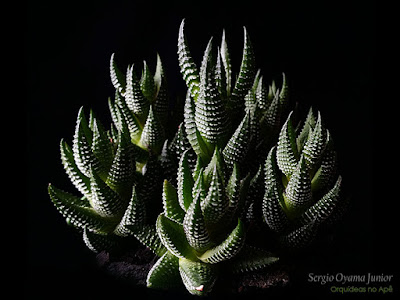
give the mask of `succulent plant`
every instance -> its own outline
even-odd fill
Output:
[[[277,146],[270,150],[265,163],[265,193],[262,205],[262,215],[269,228],[279,234],[282,245],[291,248],[301,248],[307,245],[312,241],[321,225],[334,221],[343,211],[346,202],[341,200],[340,193],[342,178],[338,173],[336,153],[334,149],[332,136],[324,126],[319,111],[317,117],[311,108],[302,127],[298,126],[297,131],[293,125],[293,117],[291,113],[282,128],[279,137]]]
[[[178,174],[178,187],[176,188],[166,180],[164,181],[163,196],[164,211],[157,219],[157,232],[167,251],[155,264],[148,274],[147,283],[148,287],[157,288],[168,288],[182,282],[186,288],[191,294],[202,295],[209,293],[212,289],[219,274],[224,271],[240,272],[262,268],[278,260],[268,252],[245,244],[246,229],[243,222],[238,217],[243,206],[249,182],[248,177],[242,180],[236,163],[230,175],[225,167],[223,159],[218,147],[216,147],[212,158],[208,165],[203,165],[199,159],[193,174],[190,168],[188,158],[188,149],[184,152],[179,163]]]
[[[109,100],[109,106],[114,124],[108,132],[91,111],[89,122],[85,117],[83,108],[79,111],[72,148],[62,139],[60,146],[62,163],[73,184],[83,194],[82,198],[73,195],[49,185],[49,194],[56,207],[66,219],[68,223],[83,230],[84,242],[92,251],[109,250],[116,246],[122,237],[134,236],[157,253],[162,254],[164,250],[157,236],[151,217],[155,218],[161,210],[161,189],[164,170],[161,161],[161,150],[165,140],[164,124],[168,113],[168,99],[166,89],[166,82],[160,58],[157,55],[157,65],[154,77],[145,62],[141,80],[137,78],[132,66],[128,66],[126,77],[117,68],[113,54],[110,61],[110,70],[111,80],[115,88],[115,101]]]
[[[108,101],[112,121],[111,128],[107,131],[91,110],[88,120],[82,107],[78,114],[72,148],[62,139],[60,146],[62,164],[73,184],[83,196],[76,196],[50,185],[48,191],[55,206],[70,224],[82,231],[85,244],[95,252],[115,249],[128,240],[138,240],[160,257],[147,275],[147,287],[162,289],[182,285],[192,294],[203,295],[211,292],[219,276],[226,272],[237,273],[261,269],[275,262],[279,259],[263,248],[256,247],[247,237],[257,221],[263,221],[279,238],[281,245],[291,248],[300,248],[310,243],[321,225],[335,221],[341,214],[346,204],[340,197],[341,179],[337,171],[337,160],[331,135],[322,123],[321,116],[310,109],[305,122],[294,127],[293,112],[287,116],[289,101],[289,86],[284,73],[281,88],[273,82],[267,86],[256,67],[254,51],[245,27],[241,66],[235,82],[224,30],[220,47],[213,48],[213,37],[208,41],[199,70],[191,55],[184,31],[184,19],[179,29],[178,44],[178,59],[181,72],[187,87],[183,120],[171,141],[168,135],[175,130],[174,123],[167,120],[170,114],[166,81],[161,59],[157,54],[156,70],[153,76],[145,61],[140,79],[131,65],[124,74],[117,66],[113,54],[110,61],[110,74],[116,97]]]

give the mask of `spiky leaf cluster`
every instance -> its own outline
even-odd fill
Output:
[[[274,83],[267,88],[263,79],[256,67],[253,47],[246,29],[244,27],[244,42],[241,66],[236,81],[233,81],[232,66],[224,31],[221,44],[217,49],[213,49],[213,37],[209,40],[199,69],[196,65],[190,51],[184,32],[184,19],[180,27],[178,42],[178,53],[180,69],[188,88],[184,110],[184,125],[186,136],[194,152],[206,162],[210,161],[216,146],[220,148],[228,167],[232,168],[235,163],[240,164],[246,160],[254,160],[259,157],[250,152],[261,153],[271,142],[279,131],[281,117],[284,113],[288,102],[288,88],[285,76],[283,76],[282,89],[277,89]]]
[[[145,60],[144,65],[140,79],[134,69],[133,65],[127,67],[126,75],[119,70],[115,62],[113,53],[110,62],[110,70],[111,80],[116,90],[114,102],[109,98],[109,105],[112,118],[118,130],[122,130],[123,122],[125,122],[128,128],[132,142],[140,148],[154,154],[160,154],[163,145],[165,140],[165,125],[168,115],[168,96],[165,75],[160,57],[157,54],[157,64],[154,76],[152,74]]]
[[[211,291],[220,271],[229,269],[234,272],[239,272],[261,268],[278,260],[269,253],[263,250],[252,247],[245,244],[245,231],[244,224],[239,217],[246,195],[249,184],[248,176],[242,179],[236,164],[231,173],[226,170],[222,156],[217,147],[209,164],[202,164],[200,157],[194,171],[190,169],[188,158],[188,151],[184,152],[179,163],[177,179],[178,183],[176,188],[166,180],[164,181],[163,198],[164,211],[157,219],[157,231],[161,240],[167,251],[156,263],[148,274],[147,285],[153,288],[166,288],[181,281],[191,294],[203,295]]]
[[[109,106],[113,123],[110,130],[106,131],[104,127],[91,111],[89,122],[85,116],[82,108],[79,113],[72,148],[62,139],[60,146],[62,163],[73,184],[83,194],[82,199],[49,185],[49,194],[56,207],[69,223],[83,231],[85,244],[93,251],[108,250],[113,249],[123,237],[135,236],[138,240],[160,255],[165,252],[156,233],[154,224],[149,221],[158,215],[157,207],[161,207],[161,196],[160,196],[163,174],[166,170],[162,162],[161,147],[166,143],[164,125],[168,112],[168,100],[164,73],[160,58],[157,55],[157,68],[153,77],[145,61],[141,79],[137,77],[132,66],[128,66],[126,76],[119,70],[112,54],[110,62],[110,76],[115,89],[115,100],[109,99]]]
[[[265,192],[262,207],[263,217],[269,228],[281,235],[281,240],[284,245],[294,248],[299,248],[309,244],[314,237],[320,224],[334,220],[342,211],[344,203],[340,198],[341,176],[337,174],[337,157],[333,145],[332,136],[324,126],[319,111],[316,116],[311,108],[305,121],[301,126],[294,127],[291,113],[281,130],[277,145],[270,150],[265,163]]]

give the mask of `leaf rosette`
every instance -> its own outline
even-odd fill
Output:
[[[184,152],[179,163],[176,188],[166,180],[164,181],[163,196],[164,212],[159,215],[156,226],[159,237],[167,251],[158,261],[149,272],[146,285],[153,288],[166,288],[174,285],[181,281],[191,294],[202,295],[209,293],[212,289],[222,269],[238,272],[253,270],[264,267],[278,260],[268,252],[246,245],[245,241],[246,233],[244,224],[239,217],[246,195],[249,183],[249,177],[241,178],[236,164],[232,171],[227,173],[222,156],[217,147],[209,164],[204,164],[198,159],[195,170],[191,171],[188,160],[188,151]]]
[[[340,193],[342,178],[338,173],[337,158],[332,137],[328,130],[324,127],[320,113],[315,114],[311,108],[302,126],[297,126],[297,131],[293,125],[293,117],[291,113],[282,128],[279,137],[277,145],[270,150],[265,163],[265,192],[262,204],[262,212],[264,220],[270,229],[279,234],[284,245],[290,248],[301,248],[309,244],[314,238],[321,224],[330,223],[337,219],[343,214],[346,202],[341,199]]]

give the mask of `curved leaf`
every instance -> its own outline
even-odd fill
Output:
[[[72,150],[68,144],[63,140],[61,140],[60,145],[60,150],[62,163],[67,174],[73,184],[85,197],[90,198],[90,178],[86,177],[78,168],[75,163]]]
[[[71,194],[58,189],[51,185],[48,186],[48,192],[52,201],[57,209],[63,216],[66,219],[67,223],[72,225],[78,228],[86,228],[91,231],[102,232],[107,233],[113,230],[117,222],[114,219],[102,217],[96,213],[93,209],[84,205],[80,205],[81,199]]]
[[[296,168],[299,155],[297,151],[295,132],[292,123],[291,119],[292,111],[288,117],[280,132],[278,141],[277,150],[277,163],[281,171],[288,177],[293,173]]]
[[[263,268],[279,260],[279,258],[274,256],[270,253],[264,250],[248,245],[244,245],[242,249],[238,255],[232,260],[231,260],[229,265],[233,273],[239,273],[253,271]]]
[[[164,141],[165,135],[164,129],[161,123],[158,118],[154,114],[152,105],[151,104],[146,122],[143,129],[140,140],[138,145],[145,149],[153,151],[155,153],[160,153],[162,145]]]
[[[152,103],[154,100],[156,92],[156,88],[153,75],[152,75],[150,70],[146,62],[147,61],[143,61],[144,66],[141,79],[140,82],[140,87],[145,98]]]
[[[238,77],[232,92],[231,102],[230,105],[233,112],[244,107],[244,102],[243,100],[248,91],[251,87],[253,83],[255,74],[255,58],[253,48],[249,36],[245,27],[244,28],[244,43],[242,60],[240,69]]]
[[[160,257],[150,270],[148,274],[146,279],[147,287],[151,288],[160,289],[165,289],[171,287],[175,287],[181,283],[180,275],[179,270],[179,258],[175,256],[168,251],[161,257]]]
[[[185,211],[181,208],[179,203],[178,196],[176,189],[166,180],[164,180],[162,197],[163,201],[164,215],[169,218],[177,222],[182,223],[185,215]]]
[[[157,220],[156,226],[157,232],[164,246],[174,255],[180,258],[193,258],[194,255],[190,246],[185,236],[185,233],[182,225],[168,218],[164,214],[160,214]]]
[[[110,61],[110,73],[111,81],[117,91],[121,93],[124,93],[125,85],[125,79],[124,75],[118,68],[116,64],[114,58],[115,54],[114,52],[111,56]]]
[[[232,136],[229,140],[222,152],[224,159],[228,166],[232,168],[234,163],[241,163],[245,157],[248,151],[250,144],[250,114],[246,113],[245,117],[243,119]]]
[[[188,161],[188,149],[182,155],[179,162],[177,180],[177,188],[179,204],[184,211],[188,209],[193,200],[192,196],[192,192],[194,183],[191,170]]]
[[[209,293],[212,289],[217,278],[217,273],[215,269],[215,266],[196,261],[193,261],[185,259],[179,259],[179,269],[181,276],[183,282],[186,288],[191,294],[200,296]]]
[[[339,195],[341,184],[342,178],[340,175],[336,183],[332,189],[327,193],[318,201],[312,206],[302,215],[302,219],[304,223],[308,223],[312,221],[317,222],[315,223],[320,223],[326,220],[334,211],[340,199]]]
[[[241,249],[244,243],[245,239],[245,232],[244,225],[239,218],[237,226],[234,229],[229,235],[222,243],[215,247],[208,250],[198,257],[202,262],[213,264],[228,260],[234,257]]]
[[[149,108],[149,101],[144,97],[140,87],[140,82],[136,74],[133,69],[133,65],[127,69],[126,82],[126,87],[125,100],[128,107],[133,113],[137,115],[142,118],[147,115]]]
[[[117,240],[115,236],[108,234],[98,234],[90,231],[85,227],[83,231],[83,239],[87,247],[91,250],[96,253],[98,253],[104,250],[108,252],[111,251],[115,248],[117,244]]]
[[[132,230],[133,227],[139,228],[145,224],[146,214],[145,204],[136,191],[135,185],[133,186],[131,199],[120,222],[114,231],[115,234],[123,237],[132,235],[132,231],[127,228],[128,224]]]
[[[114,191],[98,176],[94,170],[92,170],[91,181],[91,194],[90,203],[92,207],[100,216],[105,217],[120,217],[123,211],[125,202],[121,198],[118,194]]]
[[[191,55],[184,33],[184,19],[183,19],[180,26],[179,30],[178,43],[178,58],[180,69],[189,91],[194,100],[196,101],[198,96],[199,90],[200,79],[198,70]]]
[[[270,151],[267,157],[265,164],[265,192],[262,205],[262,209],[264,220],[270,228],[276,232],[281,232],[287,228],[288,224],[288,220],[282,208],[282,205],[286,209],[284,201],[282,194],[283,190],[279,176],[278,169],[276,161],[276,147],[273,147]]]
[[[201,197],[201,193],[198,193],[196,198],[193,201],[189,207],[186,213],[183,223],[184,232],[187,240],[191,247],[195,249],[196,251],[201,252],[206,250],[210,247],[211,243],[210,239],[203,216],[201,209],[200,203]]]
[[[322,126],[321,116],[318,111],[318,118],[315,127],[304,146],[303,152],[302,152],[310,169],[313,168],[317,161],[319,161],[324,150],[326,142],[326,135],[327,137],[326,131]]]
[[[136,168],[132,153],[132,148],[130,142],[124,134],[123,132],[119,132],[118,141],[118,147],[113,161],[109,172],[107,178],[106,183],[123,198],[128,199],[130,198],[132,189],[132,185],[134,181]]]
[[[214,168],[213,173],[211,180],[209,189],[207,195],[205,199],[201,204],[201,208],[203,213],[205,223],[209,226],[211,226],[218,223],[222,217],[223,217],[229,206],[229,201],[226,196],[222,179],[217,170],[217,166],[215,164]]]
[[[301,156],[300,160],[289,181],[286,188],[286,192],[285,203],[289,213],[295,213],[309,203],[312,199],[311,188],[311,184],[308,169],[305,160],[304,156]]]

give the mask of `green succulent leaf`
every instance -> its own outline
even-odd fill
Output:
[[[315,193],[318,191],[323,190],[331,184],[334,179],[335,181],[335,177],[337,170],[337,156],[335,151],[333,148],[333,144],[332,137],[327,130],[327,141],[323,155],[322,154],[321,164],[319,168],[315,174],[311,182],[312,192]]]
[[[149,109],[149,103],[145,97],[144,97],[140,86],[140,82],[134,70],[132,66],[127,68],[126,82],[126,86],[125,101],[127,106],[134,114],[139,116],[143,120],[147,114]]]
[[[199,176],[198,174],[197,179],[193,186],[192,195],[193,199],[195,199],[198,197],[200,197],[200,203],[202,203],[205,199],[207,195],[207,190],[205,184],[203,168],[202,167],[199,171]]]
[[[226,96],[229,97],[231,93],[232,79],[232,73],[230,57],[226,40],[225,35],[225,30],[223,30],[221,46],[220,50],[221,58],[223,65],[225,73],[226,83]]]
[[[102,232],[106,233],[111,231],[115,225],[115,220],[110,218],[106,218],[102,217],[95,212],[92,208],[87,206],[86,202],[81,200],[82,199],[71,194],[56,188],[53,185],[49,185],[48,192],[52,201],[57,209],[63,216],[66,219],[67,223],[72,225],[78,228],[86,228],[91,231]]]
[[[308,223],[313,221],[317,223],[320,223],[326,220],[334,211],[340,199],[339,195],[341,184],[342,178],[340,175],[333,188],[326,193],[323,197],[307,210],[302,216],[303,222]]]
[[[262,205],[262,209],[264,220],[270,228],[276,232],[280,232],[284,231],[287,227],[289,222],[283,208],[286,210],[282,192],[283,192],[283,188],[280,181],[279,176],[278,169],[276,161],[276,147],[273,147],[270,151],[267,157],[265,164],[265,192]]]
[[[97,172],[100,168],[100,164],[97,158],[93,154],[91,145],[92,143],[93,134],[91,130],[88,125],[87,121],[84,114],[83,108],[81,108],[78,113],[78,115],[73,142],[73,149],[72,147],[75,163],[78,168],[86,177],[90,177],[91,172],[91,168],[94,168]]]
[[[91,181],[91,195],[90,202],[91,206],[100,216],[105,217],[116,217],[120,216],[121,212],[124,208],[124,202],[119,195],[119,194],[112,190],[96,173],[92,168]]]
[[[239,203],[240,193],[241,182],[239,169],[236,163],[234,163],[232,172],[230,177],[227,183],[225,188],[227,196],[229,200],[229,207],[232,211],[237,209],[238,203]]]
[[[118,141],[118,147],[116,153],[106,180],[107,185],[111,187],[115,191],[122,197],[126,199],[131,196],[132,186],[134,182],[135,172],[136,171],[135,162],[131,151],[132,147],[129,140],[123,132],[119,132]]]
[[[107,135],[107,134],[102,125],[97,119],[93,119],[93,132],[92,151],[94,155],[98,160],[100,164],[98,171],[99,176],[104,180],[106,179],[109,168],[110,169],[114,156],[113,149],[113,145]]]
[[[194,181],[192,176],[192,172],[189,165],[188,158],[189,153],[187,149],[183,154],[179,162],[177,180],[177,187],[179,204],[184,211],[188,209],[193,200],[192,196],[192,192],[194,184]]]
[[[216,167],[221,180],[224,186],[225,184],[225,180],[224,176],[225,172],[225,163],[219,147],[217,145],[214,150],[214,152],[210,161],[204,170],[204,174],[205,184],[207,187],[209,186],[213,176],[214,170],[215,166]]]
[[[230,261],[230,267],[233,273],[240,273],[254,271],[265,267],[278,261],[280,259],[269,252],[262,249],[247,245],[244,245],[242,249],[239,253],[234,259]]]
[[[222,65],[221,58],[220,50],[218,47],[217,56],[217,62],[215,68],[215,79],[218,92],[223,99],[226,99],[227,97],[227,92],[226,83],[225,72]]]
[[[217,278],[217,273],[213,265],[207,264],[197,261],[193,261],[186,259],[179,258],[179,269],[182,280],[186,288],[191,294],[200,296],[209,293],[212,289],[214,285]]]
[[[143,94],[147,100],[151,103],[154,101],[155,96],[156,92],[156,88],[153,75],[152,75],[150,70],[145,60],[143,62],[144,65],[142,75],[140,82],[140,86]]]
[[[187,138],[183,123],[180,123],[180,124],[174,138],[169,147],[169,149],[175,153],[175,158],[179,161],[183,153],[187,150],[189,150],[188,157],[188,162],[191,167],[192,167],[196,156],[192,149],[190,144]]]
[[[238,77],[235,85],[232,92],[231,102],[231,106],[232,110],[243,108],[244,104],[243,100],[248,91],[251,87],[253,83],[255,74],[255,59],[254,52],[249,36],[245,27],[244,28],[244,43],[242,61]]]
[[[119,125],[119,129],[122,131],[129,132],[132,139],[136,140],[142,131],[143,125],[136,114],[132,113],[126,102],[126,98],[122,97],[119,93],[115,93],[115,102],[116,104],[114,108]]]
[[[234,229],[224,241],[220,244],[208,250],[198,257],[200,260],[206,263],[215,264],[227,260],[232,259],[240,251],[244,244],[245,238],[245,229],[243,224],[239,218],[237,226]]]
[[[309,136],[315,127],[316,123],[316,120],[312,108],[310,108],[305,121],[303,125],[302,129],[298,135],[296,140],[297,146],[299,153],[302,151],[305,144]]]
[[[300,209],[306,205],[312,200],[311,187],[311,183],[308,170],[304,156],[301,156],[300,160],[289,181],[286,188],[286,192],[285,203],[289,213],[296,212]]]
[[[294,230],[288,234],[283,236],[280,241],[282,245],[290,249],[300,249],[305,247],[309,245],[314,239],[316,235],[318,228],[317,224],[315,222],[311,222],[298,228]]]
[[[154,225],[153,225],[146,224],[142,226],[130,225],[125,225],[126,229],[130,230],[137,240],[152,251],[158,256],[160,257],[165,254],[167,250],[164,246],[158,234]]]
[[[319,112],[317,122],[314,129],[310,135],[306,143],[302,152],[310,169],[313,168],[317,161],[319,161],[322,154],[324,150],[326,143],[326,130],[322,126],[321,116]]]
[[[121,130],[120,118],[117,111],[117,106],[114,100],[110,97],[108,97],[108,105],[111,117],[113,124],[111,124],[115,126],[116,127],[112,127],[112,130],[116,129],[115,131]],[[117,134],[113,134],[114,137],[116,137],[119,135]],[[114,97],[117,98],[117,97],[118,96]]]
[[[286,73],[282,73],[283,80],[282,81],[282,87],[279,95],[280,103],[281,107],[285,109],[289,103],[289,86],[287,78],[285,74]]]
[[[268,109],[270,101],[269,102],[268,95],[268,91],[263,80],[263,76],[260,76],[257,86],[255,90],[255,97],[257,104],[257,105],[262,111],[266,111]]]
[[[265,126],[270,132],[274,133],[279,130],[280,123],[281,111],[282,111],[280,102],[278,95],[276,94],[273,98],[270,104],[266,110],[262,120],[263,126]]]
[[[291,119],[292,112],[291,112],[281,130],[278,141],[277,150],[277,163],[280,169],[287,177],[291,176],[296,168],[299,156],[297,149],[295,131]]]
[[[243,119],[230,139],[222,152],[224,159],[228,166],[232,168],[234,163],[242,163],[243,159],[245,158],[249,148],[250,142],[250,113],[248,112]]]
[[[157,219],[156,228],[161,241],[166,248],[170,252],[177,257],[182,258],[193,258],[195,257],[192,251],[191,247],[186,239],[184,229],[182,225],[168,218],[164,214],[160,214]]]
[[[185,212],[181,207],[179,203],[177,190],[166,180],[164,180],[163,189],[162,200],[163,198],[164,215],[169,218],[177,222],[182,223],[185,215]]]
[[[184,24],[185,20],[183,19],[181,23],[179,31],[178,44],[178,58],[180,69],[189,91],[194,100],[196,101],[198,96],[199,90],[200,79],[198,70],[191,55],[184,33]]]
[[[159,153],[163,144],[165,136],[164,128],[163,127],[157,116],[154,115],[153,109],[151,104],[147,119],[142,132],[139,144],[142,148],[150,150],[155,153]]]
[[[225,195],[224,186],[222,179],[217,170],[217,166],[215,164],[210,185],[207,195],[205,199],[201,204],[201,208],[203,213],[205,223],[210,226],[217,224],[221,219],[224,215],[228,208],[229,202]]]
[[[91,197],[90,196],[90,178],[86,177],[78,168],[75,163],[73,154],[72,150],[68,144],[63,140],[61,140],[60,145],[60,150],[62,163],[66,172],[74,186],[87,198]]]
[[[212,150],[209,149],[210,146],[206,144],[197,128],[195,118],[195,105],[194,101],[189,92],[187,92],[186,97],[184,109],[184,121],[185,129],[187,136],[188,140],[197,156],[201,157],[205,161],[209,161],[212,155]]]
[[[96,253],[98,253],[104,250],[109,252],[113,250],[116,246],[118,242],[115,236],[108,234],[100,234],[89,231],[86,227],[84,227],[83,234],[83,239],[87,247],[91,250]]]
[[[125,86],[126,84],[124,75],[118,68],[115,62],[114,56],[115,56],[114,52],[111,56],[110,63],[110,73],[111,81],[116,90],[121,93],[124,93]]]
[[[114,231],[115,234],[123,237],[132,235],[132,231],[128,229],[128,225],[132,229],[140,228],[145,225],[146,216],[146,212],[145,205],[143,201],[136,191],[136,187],[133,186],[131,199],[120,222]]]
[[[203,216],[200,203],[201,197],[201,193],[198,193],[196,198],[195,198],[189,207],[184,218],[183,225],[185,235],[188,242],[193,249],[199,252],[203,252],[209,248],[211,244],[211,242],[206,226]]]
[[[147,283],[147,287],[157,289],[164,289],[177,287],[181,282],[180,274],[179,269],[179,258],[173,255],[171,252],[167,251],[158,260],[153,266],[148,273],[146,283]]]
[[[163,84],[165,84],[165,78],[164,71],[161,59],[159,54],[157,52],[157,58],[156,71],[154,75],[154,81],[156,88],[156,97],[158,97],[160,90]]]

